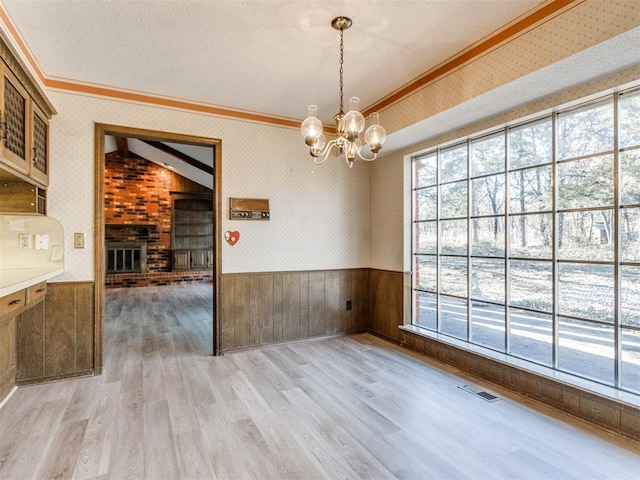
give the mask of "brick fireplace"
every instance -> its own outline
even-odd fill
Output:
[[[107,270],[105,287],[118,287],[162,285],[177,283],[212,281],[212,270],[201,271],[171,272],[171,252],[172,178],[175,174],[166,169],[133,154],[122,155],[116,151],[105,156],[105,237],[106,248],[105,266]],[[113,266],[117,260],[116,256],[110,258],[109,246],[115,244],[114,248],[127,249],[126,245],[146,245],[146,270],[134,272],[127,268],[119,271],[109,272],[109,261]],[[120,249],[122,262],[126,262],[126,253]],[[135,253],[129,252],[129,260],[135,262]]]

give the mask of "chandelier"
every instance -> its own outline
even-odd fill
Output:
[[[352,21],[349,17],[340,16],[332,19],[331,26],[340,32],[339,89],[339,111],[334,117],[336,125],[337,137],[327,143],[324,135],[322,122],[317,118],[317,105],[308,106],[308,117],[302,122],[301,131],[315,164],[321,164],[325,162],[332,150],[338,157],[341,153],[350,169],[356,159],[371,161],[375,160],[386,138],[386,133],[383,127],[379,125],[379,116],[377,112],[370,115],[370,124],[364,135],[364,140],[373,156],[367,157],[362,154],[363,144],[360,136],[365,126],[365,117],[358,111],[359,105],[359,97],[351,97],[349,103],[349,111],[345,114],[343,110],[343,32],[352,26]]]

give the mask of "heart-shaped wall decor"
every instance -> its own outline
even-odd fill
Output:
[[[237,231],[229,231],[225,232],[225,238],[228,243],[232,246],[236,244],[238,241],[240,237],[240,233]]]

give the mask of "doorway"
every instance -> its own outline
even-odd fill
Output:
[[[96,374],[101,374],[103,367],[103,340],[105,284],[105,190],[105,140],[107,136],[122,138],[133,138],[150,143],[169,142],[173,143],[211,147],[213,152],[213,191],[211,200],[214,215],[213,226],[214,245],[212,251],[213,286],[212,349],[213,356],[219,353],[220,325],[219,321],[221,256],[221,246],[218,240],[221,236],[221,140],[213,138],[171,133],[105,124],[95,124],[95,164],[94,187],[95,192],[94,205],[94,267],[95,289],[94,364]]]

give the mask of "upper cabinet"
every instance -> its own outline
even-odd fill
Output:
[[[43,185],[48,185],[49,157],[49,125],[47,116],[44,113],[35,103],[32,103],[30,136],[32,157],[30,165],[30,176]]]
[[[43,187],[49,186],[49,119],[55,111],[40,89],[9,49],[0,38],[0,117],[0,167],[26,180]]]
[[[0,108],[1,114],[0,135],[0,160],[20,172],[28,175],[30,170],[28,148],[28,126],[30,118],[30,102],[28,94],[15,77],[6,66],[2,64],[2,79],[0,83]]]

